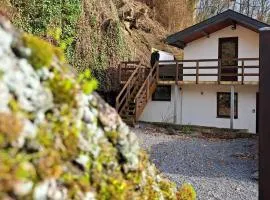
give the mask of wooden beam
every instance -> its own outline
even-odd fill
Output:
[[[157,61],[155,65],[157,66],[157,67],[156,71],[157,70],[156,74],[157,74],[156,78],[158,83],[160,75],[160,66],[158,62]]]
[[[199,81],[199,84],[206,85],[218,85],[216,84],[225,85],[241,85],[241,81],[221,81],[219,84],[218,81]],[[175,81],[165,80],[159,80],[158,84],[163,85],[170,85],[175,84]],[[179,84],[184,85],[195,85],[196,83],[196,81],[178,81],[178,86]],[[259,81],[245,81],[244,84],[247,85],[258,85],[259,83]]]
[[[177,61],[176,66],[176,75],[175,79],[176,85],[178,84],[179,70],[179,64]]]
[[[243,86],[244,84],[244,77],[245,73],[244,72],[245,66],[244,65],[244,61],[243,60],[241,61],[242,65],[242,79],[241,80]]]
[[[189,62],[193,62],[193,63],[197,61],[202,62],[217,62],[221,59],[189,59],[185,60],[165,60],[159,61],[157,62],[161,65],[163,65],[167,63],[175,63],[176,65],[176,62],[182,63]],[[229,60],[238,61],[244,60],[247,61],[259,61],[259,60],[258,56],[257,58],[239,58],[231,59]]]
[[[270,92],[269,88],[270,82],[270,58],[269,54],[270,50],[270,28],[261,29],[260,36],[260,75],[259,96],[260,94],[259,101],[259,133],[259,200],[266,200],[270,199],[270,192],[269,188],[270,184],[270,147],[269,149],[270,143],[270,106],[269,102],[270,98]]]
[[[232,28],[231,26],[232,30],[236,30],[237,26],[237,22],[233,20],[232,20],[231,24],[232,22]]]
[[[199,82],[199,63],[197,60],[196,65],[196,84],[200,83]]]
[[[218,60],[218,84],[220,84],[221,78],[221,60]]]
[[[122,79],[121,74],[121,69],[122,71],[121,66],[123,64],[119,63],[118,69],[119,75],[119,83],[121,84]]]

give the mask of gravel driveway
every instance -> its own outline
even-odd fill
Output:
[[[180,185],[185,182],[191,183],[195,188],[197,193],[198,199],[209,200],[213,199],[228,200],[252,200],[258,199],[258,183],[251,178],[253,172],[257,170],[257,139],[237,139],[231,140],[209,139],[194,137],[170,135],[166,135],[151,129],[145,127],[133,129],[140,141],[142,147],[147,150],[153,163],[170,179]]]

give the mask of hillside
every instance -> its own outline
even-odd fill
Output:
[[[20,0],[16,1],[4,0],[0,8],[11,20],[14,24],[23,30],[40,36],[56,45],[61,46],[65,51],[70,63],[74,65],[79,72],[91,67],[94,76],[100,81],[100,91],[118,91],[119,85],[115,80],[117,73],[115,68],[120,61],[129,59],[134,60],[141,60],[148,64],[152,48],[168,51],[180,56],[182,55],[180,51],[164,44],[163,40],[169,33],[187,26],[192,22],[192,12],[189,12],[190,7],[185,4],[186,0],[178,0],[177,6],[173,7],[166,3],[164,8],[161,3],[156,3],[152,5],[147,1],[123,0],[78,0],[74,1],[68,0],[63,3],[56,3],[46,4],[39,1],[29,0]],[[171,13],[181,13],[181,16],[173,14]]]

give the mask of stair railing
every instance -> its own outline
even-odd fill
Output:
[[[116,99],[116,110],[117,110],[119,114],[125,106],[127,104],[131,97],[131,92],[132,88],[134,88],[138,83],[140,78],[142,78],[143,68],[141,64],[142,63],[139,63],[136,68],[127,81],[122,89],[118,95]],[[135,64],[133,63],[132,63],[133,65]]]
[[[135,117],[136,121],[138,120],[143,111],[145,107],[152,95],[156,88],[158,80],[158,74],[159,64],[157,61],[150,71],[148,75],[140,89],[137,94],[134,100],[135,105],[136,103],[135,112]]]

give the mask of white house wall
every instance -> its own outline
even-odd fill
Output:
[[[175,99],[174,88],[176,86],[172,86],[171,89],[171,101],[152,101],[150,100],[146,106],[141,116],[140,117],[140,121],[152,122],[156,122],[171,123],[174,121],[174,97]],[[178,100],[180,100],[180,96],[179,95]],[[180,106],[177,107],[180,108]],[[180,111],[179,109],[178,113]]]
[[[217,118],[217,92],[230,92],[230,86],[208,85],[186,85],[182,87],[182,98],[183,103],[182,112],[178,114],[182,115],[182,124],[188,125],[189,124],[194,125],[215,127],[224,128],[230,128],[230,118]],[[238,94],[238,119],[234,119],[234,129],[248,129],[249,132],[254,133],[256,132],[256,94],[258,90],[258,86],[235,86],[235,90]]]
[[[209,38],[205,37],[199,39],[187,44],[187,45],[184,49],[184,60],[205,59],[218,59],[218,54],[219,38],[234,37],[238,37],[238,58],[259,58],[259,34],[255,32],[245,28],[237,24],[236,30],[232,30],[231,26],[225,28],[214,33],[210,34]],[[203,76],[199,77],[200,81],[217,81],[217,76],[212,76],[206,77]],[[218,66],[218,62],[206,62],[202,65],[200,62],[200,66]],[[199,71],[202,73],[210,73],[217,74],[217,70],[213,69],[207,69]],[[258,65],[258,61],[246,61],[244,65]],[[245,81],[258,81],[258,77],[245,77]],[[258,73],[258,69],[246,69],[245,72],[248,73]],[[191,73],[195,74],[196,73],[195,69],[186,69],[183,73]],[[184,81],[195,81],[195,76],[193,77],[184,77]],[[196,66],[195,63],[184,63],[184,66]],[[239,76],[238,78],[239,82],[241,80]],[[239,62],[239,66],[241,66],[241,62]],[[241,69],[239,69],[239,73],[241,73]]]
[[[230,86],[214,85],[184,85],[179,89],[177,90],[178,94],[177,103],[177,124],[205,126],[223,128],[230,128],[230,119],[226,118],[217,118],[217,92],[230,92]],[[256,94],[258,90],[258,86],[244,86],[235,86],[235,90],[238,94],[238,119],[234,119],[234,129],[248,129],[249,132],[254,133],[256,132]],[[172,86],[171,102],[155,101],[149,101],[140,118],[140,121],[153,122],[160,122],[173,123],[174,115],[174,100],[175,96],[174,91],[174,86]]]
[[[159,51],[161,50],[158,51],[160,56],[159,60],[174,60],[174,55],[170,53],[163,51]]]
[[[230,92],[230,85],[207,85],[199,84],[197,85],[185,85],[181,86],[181,90],[177,88],[177,117],[176,119],[178,124],[191,125],[207,126],[211,127],[228,128],[230,127],[230,119],[226,118],[217,118],[217,92]],[[184,49],[184,60],[209,59],[218,59],[218,52],[219,38],[232,37],[238,37],[238,58],[259,58],[259,34],[241,26],[237,25],[236,30],[232,30],[230,26],[210,35],[210,38],[205,37],[194,41],[188,44]],[[249,132],[256,133],[256,94],[258,90],[258,86],[244,85],[235,85],[235,90],[238,94],[238,119],[234,119],[234,128],[239,129],[248,129]],[[168,122],[172,123],[174,120],[174,105],[175,93],[173,84],[171,92],[171,102],[155,101],[149,101],[140,118],[141,121],[154,122]],[[212,77],[199,77],[201,81],[217,81],[217,77]],[[217,74],[217,70],[213,69],[200,70],[200,73],[213,73]],[[258,77],[245,77],[245,81],[258,81]],[[258,69],[246,69],[245,73],[258,73]],[[219,63],[207,62],[203,66],[217,66]],[[188,77],[184,77],[184,81],[195,81],[195,77]],[[245,65],[258,65],[258,62],[250,61],[245,63]],[[195,73],[195,70],[184,70],[184,73]],[[184,66],[195,66],[195,63],[185,63]],[[241,80],[239,76],[238,78],[239,82]],[[239,73],[241,73],[241,69],[239,69]]]

